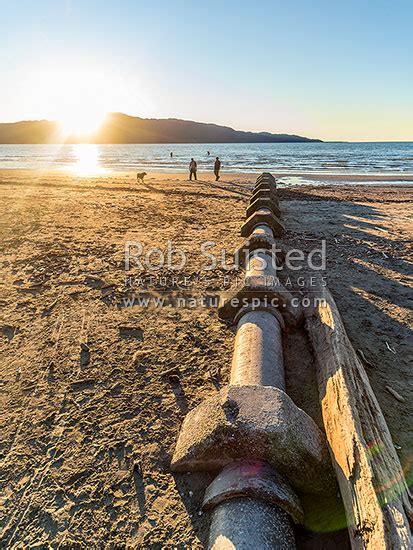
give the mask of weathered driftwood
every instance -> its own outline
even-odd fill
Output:
[[[411,502],[408,487],[385,420],[364,369],[348,338],[338,309],[330,293],[325,288],[320,295],[325,302],[306,313],[306,325],[314,350],[317,366],[317,375],[323,419],[332,459],[345,507],[352,548],[383,549],[409,549],[412,543],[408,518],[412,518]]]

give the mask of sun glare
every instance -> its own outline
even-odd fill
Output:
[[[62,131],[65,136],[72,135],[81,135],[90,134],[98,130],[104,119],[106,113],[96,112],[92,109],[80,108],[78,105],[74,107],[73,111],[69,111],[60,117],[59,123]]]
[[[72,60],[65,65],[62,60],[63,69],[47,66],[38,74],[39,88],[42,96],[48,99],[50,118],[56,120],[64,137],[71,135],[78,136],[88,135],[98,130],[110,108],[112,89],[108,84],[109,77],[105,74],[104,69],[86,65]]]
[[[99,146],[94,144],[78,144],[73,146],[74,160],[75,161],[71,168],[75,173],[81,176],[88,176],[96,174],[104,173],[105,169],[100,165],[99,152]]]

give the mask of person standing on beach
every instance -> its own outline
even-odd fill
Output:
[[[189,166],[189,170],[190,174],[189,176],[189,180],[192,180],[192,176],[194,176],[194,179],[197,180],[197,164],[196,162],[192,157]]]
[[[216,159],[214,165],[214,172],[216,179],[216,181],[218,181],[220,177],[219,174],[221,167],[221,162],[219,158],[220,157],[216,157]]]
[[[173,155],[173,152],[170,152],[170,156],[172,159]]]

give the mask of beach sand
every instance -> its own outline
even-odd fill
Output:
[[[84,547],[201,548],[207,537],[208,519],[200,511],[204,488],[213,475],[173,475],[168,468],[180,426],[186,412],[227,382],[235,330],[218,321],[216,309],[196,309],[123,307],[126,277],[149,277],[148,267],[124,270],[124,247],[127,240],[166,250],[168,240],[187,253],[188,263],[180,273],[163,267],[152,291],[161,297],[185,276],[196,285],[187,292],[214,293],[226,285],[227,272],[219,266],[206,276],[199,248],[202,241],[216,241],[216,246],[233,252],[242,241],[239,234],[255,175],[224,174],[218,183],[210,178],[188,183],[184,174],[151,174],[138,186],[133,173],[81,177],[58,172],[0,171],[1,274],[2,454],[2,540],[4,546],[45,547]],[[336,300],[355,349],[363,350],[367,374],[382,408],[410,484],[412,480],[413,391],[409,377],[409,298],[413,188],[398,186],[340,186],[280,188],[280,203],[286,234],[279,243],[309,251],[325,237],[327,245],[327,283]],[[296,403],[322,425],[312,360],[304,334],[298,329],[290,329],[285,336],[287,390]],[[347,547],[339,498],[328,515],[325,504],[305,503],[308,527],[322,532],[316,535],[300,529],[298,536],[299,548]],[[398,401],[386,386],[401,394]],[[177,373],[162,374],[175,366]]]

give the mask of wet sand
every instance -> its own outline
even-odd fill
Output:
[[[303,181],[308,180],[321,183],[332,183],[346,185],[354,183],[361,184],[375,184],[384,185],[388,182],[400,182],[408,187],[413,180],[413,174],[407,174],[403,172],[395,173],[360,174],[319,172],[313,171],[271,171],[275,178],[296,178]],[[110,180],[111,176],[135,179],[136,169],[113,172],[100,167],[98,172],[88,174],[88,163],[84,167],[81,162],[78,166],[74,165],[69,170],[55,169],[46,170],[10,169],[0,168],[0,173],[5,178],[25,175],[33,180],[39,179],[44,180],[45,176],[56,175],[59,180],[66,177],[72,178],[72,176],[89,179],[97,179]],[[253,170],[247,173],[243,172],[229,172],[222,170],[222,180],[248,183],[258,176],[263,170]],[[150,171],[150,177],[164,179],[168,176],[186,180],[188,172],[184,170],[176,170],[169,172],[162,172]],[[214,181],[212,170],[204,171],[201,167],[198,171],[198,180]]]
[[[331,174],[320,172],[273,172],[273,175],[278,178],[294,176],[305,179],[310,179],[328,182],[332,182],[344,184],[370,182],[381,182],[381,183],[398,181],[403,182],[413,182],[413,175],[403,174],[404,173],[396,174],[343,174]]]
[[[218,321],[215,309],[124,307],[125,279],[131,277],[146,281],[152,295],[161,296],[176,289],[171,268],[159,269],[155,282],[147,282],[151,273],[145,265],[124,273],[124,247],[127,240],[166,250],[168,240],[186,252],[189,261],[178,277],[188,276],[187,292],[203,294],[221,291],[227,272],[219,266],[205,277],[199,248],[202,241],[216,241],[216,247],[234,251],[242,241],[238,234],[256,174],[224,174],[218,183],[210,177],[189,183],[185,174],[151,174],[138,186],[133,173],[76,176],[69,173],[0,170],[1,291],[2,473],[2,541],[7,547],[40,545],[98,547],[202,548],[209,524],[200,510],[204,488],[211,476],[172,475],[168,466],[184,414],[227,382],[235,331]],[[278,190],[286,234],[280,241],[281,246],[312,250],[324,236],[327,244],[327,283],[336,298],[352,343],[366,357],[366,371],[384,413],[408,479],[412,482],[413,388],[409,385],[411,353],[408,343],[411,336],[411,255],[413,190],[408,186],[346,185],[335,186],[296,187]],[[285,346],[287,389],[292,398],[321,425],[312,358],[299,329],[287,332]],[[300,548],[315,548],[322,543],[347,548],[338,501],[335,514],[327,515],[308,506],[307,527],[322,532],[316,535],[302,529],[297,535]],[[396,391],[403,400],[396,399],[386,386]],[[174,376],[162,373],[175,367]]]

